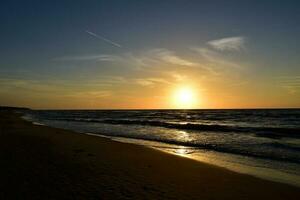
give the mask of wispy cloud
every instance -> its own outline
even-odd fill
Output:
[[[152,86],[159,83],[167,84],[171,84],[170,82],[165,79],[161,78],[145,78],[141,79],[136,79],[135,82],[140,85],[143,86]]]
[[[184,75],[178,73],[174,73],[174,72],[170,75],[177,81],[182,81],[187,79],[187,77],[188,76]]]
[[[186,66],[190,67],[193,66],[197,66],[198,64],[194,62],[181,57],[177,55],[172,51],[167,49],[161,48],[155,48],[142,53],[138,55],[135,55],[131,54],[131,60],[135,62],[139,65],[142,66],[152,66],[155,64],[169,64],[173,65]]]
[[[90,99],[92,98],[97,99],[104,98],[108,97],[112,95],[111,86],[116,85],[125,84],[125,80],[123,77],[113,76],[103,76],[98,79],[88,80],[81,82],[69,80],[59,80],[61,79],[53,80],[34,80],[18,79],[14,79],[0,78],[0,87],[3,89],[0,92],[6,94],[12,91],[23,94],[33,94],[36,96],[46,96],[50,94],[59,98],[64,97],[69,98],[86,99]]]
[[[101,91],[97,90],[98,91],[90,91],[78,92],[65,95],[66,97],[79,98],[103,98],[108,97],[112,95],[112,92],[111,91],[107,91],[105,90]]]
[[[175,53],[169,50],[165,49],[156,49],[152,51],[153,53],[157,58],[158,59],[167,63],[173,64],[175,65],[190,66],[194,66],[197,64],[186,59],[184,59],[176,55],[175,54]]]
[[[213,40],[207,42],[207,44],[211,46],[213,48],[217,50],[224,51],[239,51],[244,48],[245,38],[241,36],[237,36],[239,37],[230,37]]]
[[[105,41],[105,42],[110,44],[116,47],[121,48],[123,47],[119,44],[115,42],[100,35],[95,33],[88,30],[85,31],[85,32],[94,37],[102,40]]]
[[[278,76],[277,79],[280,80],[289,80],[300,81],[300,74],[299,76],[295,75],[293,76]]]
[[[211,67],[207,69],[210,69],[211,71],[216,67],[218,68],[223,67],[238,68],[242,68],[242,66],[231,60],[225,57],[221,54],[215,51],[211,50],[207,48],[197,47],[192,47],[191,49],[199,54],[203,60],[203,62],[210,66]]]
[[[150,50],[142,51],[135,53],[131,52],[127,52],[115,55],[109,54],[101,54],[83,55],[79,55],[63,56],[52,59],[55,61],[74,61],[87,62],[92,61],[96,62],[98,61],[115,62],[119,62],[137,69],[142,70],[148,68],[148,69],[152,68],[152,70],[156,66],[180,66],[193,67],[197,67],[202,66],[198,63],[187,59],[177,55],[174,51],[162,48],[155,48]]]
[[[56,83],[50,83],[47,81],[36,80],[18,79],[13,79],[15,78],[9,79],[4,79],[0,78],[0,86],[9,90],[16,90],[24,92],[28,91],[32,92],[41,93],[45,93],[45,91],[49,92],[54,93],[61,91],[62,89],[61,84],[59,88]]]
[[[223,73],[225,68],[229,69],[232,68],[242,68],[242,66],[237,63],[231,58],[227,57],[218,51],[203,47],[194,47],[190,48],[194,53],[186,51],[187,55],[182,55],[172,50],[164,48],[157,48],[149,49],[137,52],[125,52],[114,55],[110,54],[100,54],[84,55],[66,56],[60,57],[53,59],[56,61],[62,61],[99,62],[118,62],[119,65],[115,65],[114,67],[120,67],[118,66],[128,67],[128,69],[142,71],[151,73],[164,71],[165,72],[175,71],[179,69],[181,70],[185,70],[189,68],[193,68],[194,70],[198,70],[204,74],[219,75],[217,74]],[[145,81],[139,80],[140,85],[151,85],[154,81]],[[178,76],[174,78],[177,80],[181,80],[184,76]],[[197,56],[195,53],[197,51]],[[219,70],[223,70],[222,72]]]
[[[88,55],[70,56],[66,56],[60,57],[53,59],[56,61],[117,61],[121,59],[120,56],[105,54],[100,54],[98,55]]]
[[[300,76],[296,76],[298,75],[294,76],[280,76],[276,78],[276,79],[279,84],[279,86],[287,90],[290,94],[294,94],[298,92],[299,90],[300,92]]]

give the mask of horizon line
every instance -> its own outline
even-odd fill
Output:
[[[20,109],[41,110],[105,110],[109,111],[118,110],[279,110],[296,109],[300,109],[300,107],[256,107],[242,108],[236,107],[238,108],[185,108],[187,109],[181,108],[33,108],[21,106],[20,107],[16,106],[1,106],[0,104],[0,110],[1,108]]]

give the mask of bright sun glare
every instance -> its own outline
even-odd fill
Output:
[[[196,104],[196,97],[195,93],[193,89],[188,87],[184,87],[177,89],[173,98],[176,107],[179,108],[185,109],[194,108]]]

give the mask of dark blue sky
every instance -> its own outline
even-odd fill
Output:
[[[27,79],[36,81],[57,79],[75,81],[95,78],[95,74],[102,74],[106,76],[121,76],[126,79],[138,79],[147,77],[146,73],[157,76],[152,72],[137,72],[128,66],[138,65],[131,62],[113,63],[107,62],[101,63],[93,61],[93,56],[99,55],[112,56],[120,57],[128,56],[136,60],[150,55],[153,49],[163,49],[182,58],[195,61],[198,56],[191,52],[190,48],[208,48],[209,41],[225,38],[240,37],[243,42],[242,52],[223,51],[221,57],[225,56],[239,64],[244,62],[248,66],[246,76],[269,80],[272,76],[296,76],[300,74],[299,66],[300,38],[300,1],[199,1],[101,1],[97,0],[83,1],[55,1],[16,1],[1,1],[0,14],[1,33],[0,42],[0,79]],[[121,49],[87,33],[86,29],[121,45]],[[182,70],[174,65],[173,71]],[[299,87],[294,87],[292,91],[299,91]]]

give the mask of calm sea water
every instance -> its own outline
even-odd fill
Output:
[[[207,162],[229,168],[233,170],[258,176],[264,178],[285,182],[300,186],[300,109],[288,109],[268,110],[260,109],[258,110],[110,110],[106,110],[36,111],[32,111],[26,114],[25,118],[36,122],[55,127],[73,130],[82,133],[87,133],[103,135],[122,142],[132,142],[157,148],[169,152]]]

